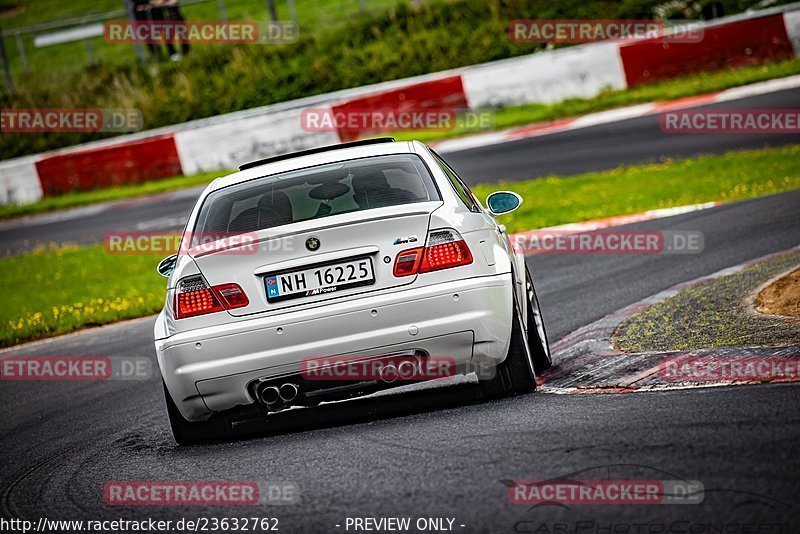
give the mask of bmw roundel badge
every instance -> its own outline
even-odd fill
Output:
[[[306,248],[310,251],[315,251],[319,249],[320,245],[320,240],[316,237],[312,236],[307,239],[305,243]]]

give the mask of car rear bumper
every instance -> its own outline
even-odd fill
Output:
[[[167,388],[184,418],[194,421],[202,420],[214,413],[255,402],[246,386],[257,379],[280,377],[298,373],[304,359],[337,356],[369,358],[411,350],[423,351],[430,355],[452,358],[457,365],[467,363],[490,366],[499,363],[507,353],[512,320],[511,274],[493,276],[471,278],[435,285],[377,294],[354,300],[329,304],[313,309],[268,316],[185,332],[155,341],[158,360]]]

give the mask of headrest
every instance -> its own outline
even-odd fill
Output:
[[[357,169],[353,174],[351,181],[352,187],[355,194],[361,193],[365,190],[377,190],[389,189],[390,187],[383,172],[379,170],[363,169]]]

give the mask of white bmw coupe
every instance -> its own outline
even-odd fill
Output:
[[[516,209],[523,200],[512,192],[496,192],[488,196],[485,209],[451,167],[425,144],[383,138],[312,149],[243,165],[237,173],[213,181],[200,196],[188,219],[179,253],[161,261],[158,271],[169,278],[165,306],[155,322],[154,337],[170,422],[176,441],[183,444],[224,437],[238,418],[355,397],[443,374],[476,372],[485,398],[534,391],[536,373],[551,366],[550,354],[537,297],[523,256],[514,250],[503,228],[493,217]]]

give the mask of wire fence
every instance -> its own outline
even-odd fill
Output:
[[[118,61],[135,53],[142,65],[155,59],[140,44],[124,47],[112,46],[102,38],[106,21],[128,19],[134,21],[133,0],[119,0],[120,9],[99,13],[92,13],[11,28],[0,28],[0,61],[2,65],[4,86],[7,92],[14,92],[14,79],[35,72],[73,69],[77,66],[95,63],[99,61]],[[215,20],[223,22],[230,20],[286,20],[297,24],[303,31],[342,23],[355,15],[385,10],[395,4],[397,0],[353,0],[345,1],[323,0],[182,0],[174,5],[186,11],[186,18],[193,20]]]

